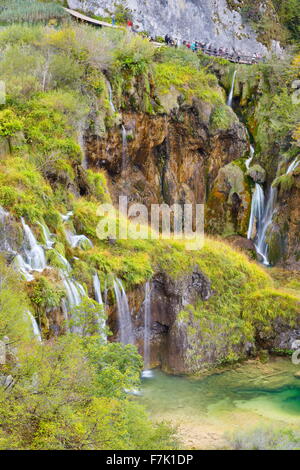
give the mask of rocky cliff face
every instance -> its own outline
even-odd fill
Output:
[[[88,164],[92,167],[106,169],[112,195],[117,202],[118,195],[127,195],[130,201],[139,202],[149,205],[155,203],[203,203],[207,200],[208,194],[220,169],[229,163],[242,157],[247,153],[249,144],[244,126],[237,119],[225,130],[220,129],[212,130],[210,123],[213,106],[195,99],[193,106],[183,106],[167,115],[152,116],[138,113],[124,113],[123,118],[128,140],[126,148],[122,150],[122,140],[121,129],[117,127],[113,128],[104,136],[96,136],[91,129],[86,135]],[[122,160],[126,151],[126,165],[122,172]],[[246,193],[244,203],[247,209],[248,200]],[[214,220],[214,213],[209,217]],[[236,193],[233,188],[232,194]]]
[[[237,11],[229,10],[227,0],[146,0],[142,1],[136,0],[128,0],[127,4],[134,13],[134,20],[141,30],[148,31],[153,35],[162,35],[169,34],[174,37],[189,40],[197,40],[238,51],[240,50],[247,54],[253,54],[254,52],[267,53],[266,48],[257,41],[256,35],[250,27],[244,24],[241,16]],[[81,9],[87,12],[92,12],[99,15],[107,15],[107,11],[113,11],[112,2],[107,0],[68,0],[69,8]]]

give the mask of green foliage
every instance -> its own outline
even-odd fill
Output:
[[[103,323],[106,319],[104,312],[103,306],[91,299],[87,297],[85,297],[80,304],[72,309],[71,314],[71,320],[69,321],[69,325],[72,330],[79,333],[82,336],[91,336],[97,334],[103,334],[107,335],[108,331],[102,328]]]
[[[273,3],[281,23],[286,27],[289,33],[291,40],[295,41],[299,41],[300,35],[300,5],[298,0],[287,0],[283,1],[279,0],[272,0]]]
[[[129,73],[133,75],[138,75],[146,72],[147,68],[152,62],[155,50],[153,46],[149,41],[145,40],[139,36],[125,36],[118,47],[115,52],[115,65],[123,71]]]
[[[163,425],[157,427],[151,423],[142,408],[129,400],[121,392],[124,384],[129,382],[125,372],[139,367],[138,356],[134,357],[133,352],[126,348],[120,359],[116,357],[120,351],[113,351],[115,345],[104,345],[95,337],[79,339],[77,336],[67,335],[48,344],[20,349],[18,354],[20,363],[13,371],[15,381],[8,394],[0,387],[0,418],[1,424],[0,449],[56,449],[99,450],[122,449],[169,449],[176,448],[172,430]],[[110,367],[110,378],[107,373],[102,380],[101,375],[106,366]],[[110,382],[114,383],[115,396],[110,396]],[[119,378],[123,375],[124,381],[116,381],[114,373]]]
[[[43,276],[40,276],[30,283],[28,287],[29,293],[29,297],[32,303],[41,311],[48,309],[52,309],[56,307],[59,307],[61,300],[65,295],[64,289],[58,287],[57,284]]]
[[[19,119],[13,111],[9,109],[5,109],[5,110],[0,111],[0,136],[5,137],[11,137],[15,135],[15,134],[23,129],[23,124],[21,119]]]
[[[205,101],[216,104],[222,104],[223,98],[217,87],[217,80],[215,76],[211,74],[207,74],[205,70],[203,69],[198,70],[188,65],[180,65],[179,63],[167,62],[155,64],[155,82],[159,93],[163,95],[168,94],[172,87],[179,91],[186,100],[196,97]]]
[[[52,19],[60,19],[66,17],[67,15],[63,8],[59,5],[52,2],[43,3],[33,0],[2,0],[0,7],[0,22],[3,23],[24,23],[22,22],[31,23],[46,22]]]
[[[228,436],[231,447],[235,450],[298,450],[300,446],[300,436],[298,432],[290,428],[284,428],[278,429],[264,426],[259,428],[245,431],[239,431],[229,436]]]
[[[0,257],[0,341],[5,336],[9,337],[10,341],[19,341],[20,339],[24,340],[29,337],[30,327],[26,312],[28,308],[28,300],[21,283],[16,277],[16,273],[11,269],[7,268],[4,260]],[[18,292],[17,296],[14,294]]]
[[[235,120],[236,122],[236,116],[227,105],[220,105],[215,107],[211,116],[211,122],[210,122],[212,131],[213,130],[226,130],[232,125]]]

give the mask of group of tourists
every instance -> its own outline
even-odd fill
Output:
[[[164,39],[165,39],[165,43],[169,46],[177,48],[181,46],[186,47],[194,52],[201,51],[207,55],[211,55],[224,58],[236,62],[251,63],[255,63],[259,62],[263,60],[262,56],[256,53],[252,54],[252,56],[247,56],[237,51],[230,52],[228,48],[224,48],[222,47],[218,48],[204,42],[200,42],[196,41],[192,42],[186,41],[182,41],[176,38],[172,38],[167,34]]]

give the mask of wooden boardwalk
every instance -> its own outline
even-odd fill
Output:
[[[116,25],[111,25],[113,24],[109,23],[92,18],[84,15],[74,10],[68,9],[69,8],[64,8],[65,11],[78,20],[81,21],[90,23],[90,24],[102,27],[108,27],[116,29],[121,29],[120,27]]]
[[[124,29],[124,26],[113,25],[113,24],[95,19],[88,16],[82,14],[72,9],[65,8],[63,9],[71,15],[71,16],[79,21],[86,22],[92,25],[100,27],[107,27],[117,29]],[[201,49],[204,54],[210,56],[220,57],[229,60],[230,62],[248,65],[252,65],[256,63],[260,62],[260,60],[255,60],[250,57],[242,55],[238,57],[230,54],[228,55],[222,55],[215,53],[211,50],[205,49]],[[167,45],[164,43],[160,43],[153,41],[150,42],[156,47],[161,47]]]

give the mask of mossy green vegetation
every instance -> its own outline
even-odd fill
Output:
[[[214,293],[208,301],[200,302],[180,314],[179,321],[187,322],[192,361],[197,359],[196,349],[202,340],[203,347],[212,346],[216,352],[216,363],[235,361],[243,356],[239,345],[253,340],[257,324],[267,330],[275,318],[282,317],[292,326],[299,312],[298,299],[292,293],[277,291],[269,275],[260,267],[226,244],[213,239],[207,239],[202,250],[188,252],[183,242],[171,240],[101,240],[97,238],[98,205],[111,200],[104,171],[84,168],[84,130],[92,127],[96,137],[121,123],[119,114],[110,103],[107,79],[111,80],[115,109],[165,115],[160,99],[174,88],[189,108],[195,98],[212,104],[211,130],[227,130],[237,118],[227,106],[216,77],[197,55],[188,51],[162,48],[158,51],[149,42],[121,31],[98,31],[85,26],[50,27],[14,25],[0,31],[0,75],[7,85],[6,103],[0,106],[0,205],[8,211],[18,227],[21,215],[31,227],[39,243],[47,245],[41,224],[46,224],[51,232],[53,248],[45,250],[49,269],[37,274],[32,282],[19,281],[4,261],[0,261],[0,339],[5,336],[18,343],[18,367],[14,359],[5,365],[4,372],[17,378],[9,395],[0,387],[0,449],[176,449],[173,431],[166,425],[154,426],[140,407],[124,392],[139,387],[141,360],[135,347],[106,343],[98,330],[98,321],[104,318],[103,308],[87,297],[93,292],[92,278],[95,273],[110,287],[112,278],[121,277],[127,290],[143,285],[157,272],[165,272],[173,279],[181,278],[196,267],[210,279]],[[60,270],[66,268],[62,256],[70,262],[70,276],[82,284],[86,296],[73,312],[71,326],[85,333],[80,337],[71,333],[38,345],[32,338],[32,326],[24,313],[30,308],[42,328],[50,335],[48,312],[58,312],[64,292]],[[67,231],[87,236],[91,240],[74,248],[68,239]],[[270,143],[263,145],[263,127],[257,130],[256,138],[262,154]],[[277,97],[272,106],[284,120],[286,116]],[[256,78],[264,79],[265,68],[251,68]],[[247,90],[244,96],[247,111],[252,104]],[[279,125],[275,122],[278,135],[285,136]],[[69,212],[73,214],[69,221],[61,217]],[[289,104],[289,94],[282,92]]]
[[[174,435],[174,431],[165,424],[152,424],[142,407],[129,398],[123,390],[139,386],[139,373],[141,366],[141,360],[134,347],[117,344],[103,344],[98,336],[80,337],[68,334],[47,344],[39,345],[33,342],[20,342],[18,348],[19,366],[9,363],[5,366],[6,373],[12,373],[16,381],[8,392],[0,386],[0,415],[1,419],[0,442],[0,449],[22,449],[41,450],[48,449],[100,450],[121,449],[125,450],[158,449],[175,449],[177,445]]]
[[[155,66],[155,81],[159,94],[167,94],[173,86],[177,91],[181,93],[185,100],[190,101],[194,97],[215,104],[220,104],[224,103],[224,98],[218,87],[218,83],[215,75],[208,73],[204,67],[201,67],[197,56],[190,51],[178,50],[173,50],[169,48],[162,48],[156,55],[157,64]]]
[[[213,350],[217,363],[221,364],[239,360],[245,357],[244,345],[248,343],[254,345],[257,331],[267,333],[273,330],[275,320],[284,322],[292,328],[296,325],[300,310],[299,298],[295,294],[276,290],[273,286],[273,280],[266,271],[255,263],[248,260],[244,254],[234,251],[223,243],[215,242],[208,242],[204,248],[195,259],[202,272],[206,274],[211,281],[214,294],[207,302],[200,302],[194,307],[190,306],[181,313],[177,321],[186,324],[191,347],[191,351],[187,359],[194,373],[211,366],[203,360],[199,366],[198,359],[204,355],[197,353],[199,342],[206,351]]]

